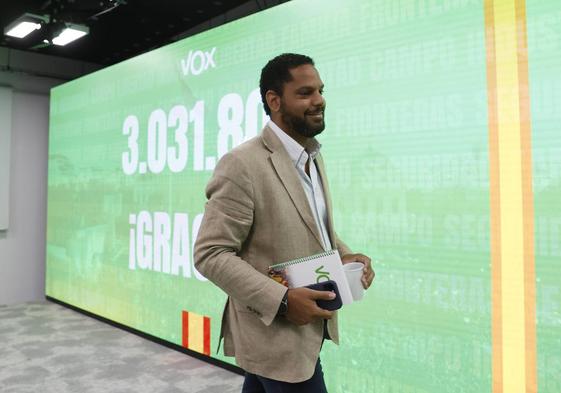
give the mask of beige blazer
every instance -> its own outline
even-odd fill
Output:
[[[223,156],[206,188],[207,202],[194,250],[196,269],[227,293],[229,297],[223,313],[221,336],[224,340],[224,352],[226,356],[235,356],[237,364],[248,372],[269,378],[289,382],[299,382],[309,379],[313,374],[323,339],[323,320],[299,327],[276,315],[286,288],[268,277],[268,267],[273,264],[323,252],[321,238],[295,167],[282,143],[270,128],[265,127],[262,134],[244,143]],[[333,229],[332,206],[322,158],[319,154],[315,160],[323,183],[328,215],[330,240],[343,256],[351,251],[339,240]],[[337,315],[327,323],[329,335],[338,344]]]

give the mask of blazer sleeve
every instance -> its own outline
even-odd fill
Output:
[[[342,241],[339,237],[335,231],[334,235],[335,234],[336,247],[339,252],[340,256],[342,257],[347,254],[351,254],[352,253],[351,249],[347,246],[347,244]]]
[[[275,317],[287,288],[257,270],[246,261],[238,256],[253,224],[254,202],[253,185],[243,162],[229,152],[220,160],[206,189],[206,193],[208,200],[194,248],[195,266],[199,272],[233,298],[254,310],[265,325],[270,325]]]

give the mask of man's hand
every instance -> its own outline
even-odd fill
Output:
[[[316,300],[331,300],[335,298],[335,293],[326,291],[318,291],[303,287],[299,288],[293,288],[288,290],[288,310],[285,316],[289,321],[297,325],[305,325],[317,319],[331,319],[333,315],[332,311],[325,310],[317,306]]]
[[[362,262],[365,266],[363,270],[363,274],[361,280],[364,288],[367,289],[369,288],[375,276],[375,273],[372,267],[370,258],[362,254],[345,254],[341,259],[343,264],[354,262]]]

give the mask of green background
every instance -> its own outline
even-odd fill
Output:
[[[488,128],[484,6],[482,1],[299,0],[276,7],[183,40],[55,88],[51,94],[48,203],[47,266],[47,295],[181,346],[181,310],[212,317],[211,356],[232,363],[232,359],[216,353],[220,321],[225,295],[209,282],[155,271],[129,268],[129,215],[145,211],[189,214],[189,228],[204,208],[204,188],[213,170],[193,171],[194,143],[191,122],[188,131],[188,160],[184,171],[124,175],[120,160],[127,149],[127,137],[121,132],[126,117],[133,114],[139,121],[139,160],[146,161],[149,114],[160,107],[167,114],[176,104],[191,109],[197,101],[204,100],[204,156],[217,157],[219,99],[232,92],[240,95],[244,103],[258,85],[259,72],[268,59],[286,51],[312,55],[325,85],[327,128],[320,137],[332,192],[336,229],[353,250],[372,256],[378,276],[363,301],[344,308],[340,313],[341,345],[325,344],[321,354],[329,392],[491,392],[491,305]],[[559,133],[561,94],[560,62],[561,17],[556,1],[527,1],[536,224],[536,271],[539,392],[561,392],[561,333],[559,267],[561,252],[561,218],[557,202],[561,192],[561,138]],[[215,47],[215,65],[198,75],[183,75],[181,62],[191,50],[208,51]],[[172,127],[168,131],[168,146],[174,138]],[[258,129],[263,124],[259,106]]]

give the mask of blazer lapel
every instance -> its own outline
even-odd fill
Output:
[[[264,143],[271,152],[270,159],[272,164],[284,187],[289,195],[299,214],[304,222],[313,234],[323,249],[323,243],[309,204],[297,172],[281,141],[273,134],[275,133],[266,126],[262,135]]]
[[[332,212],[332,203],[330,195],[330,191],[323,160],[321,154],[318,154],[315,159],[317,169],[323,185],[323,189],[327,212],[328,222],[328,232],[330,239],[333,250],[337,248],[336,239],[334,231],[333,219]]]

